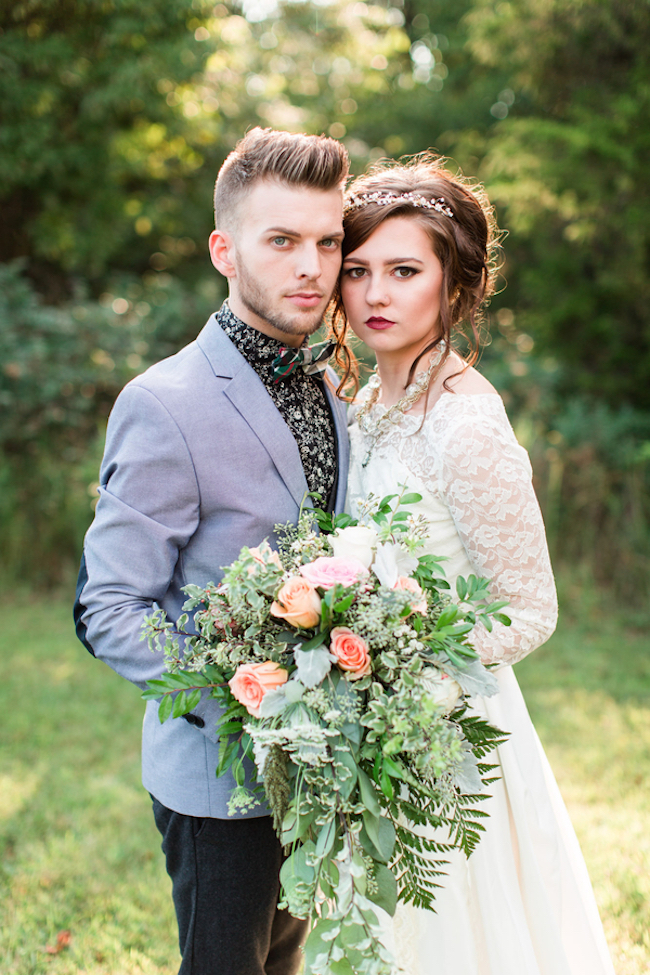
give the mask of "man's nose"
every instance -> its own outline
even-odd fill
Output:
[[[316,245],[306,244],[299,249],[296,271],[297,276],[301,278],[306,278],[310,280],[316,280],[321,276],[322,270],[322,264],[321,255]]]

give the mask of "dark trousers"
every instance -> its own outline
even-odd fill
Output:
[[[173,899],[178,920],[180,949],[183,960],[178,975],[296,975],[302,962],[301,944],[306,936],[308,923],[277,909],[282,851],[269,817],[227,820],[191,817],[169,810],[152,797],[155,822],[163,838],[162,847],[173,886]]]

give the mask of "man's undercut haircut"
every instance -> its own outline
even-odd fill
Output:
[[[329,137],[291,133],[255,127],[239,142],[222,165],[216,181],[214,198],[215,222],[218,229],[232,230],[238,206],[244,196],[256,182],[265,179],[272,179],[293,187],[304,187],[325,191],[343,187],[349,172],[349,159],[347,151],[341,143]]]

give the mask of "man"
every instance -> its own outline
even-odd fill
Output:
[[[348,171],[347,153],[332,139],[254,129],[238,145],[221,168],[215,190],[216,229],[209,239],[213,265],[229,280],[229,299],[190,345],[129,383],[119,396],[109,420],[96,515],[85,542],[75,615],[79,635],[89,650],[139,687],[162,673],[163,661],[140,641],[141,622],[155,602],[174,620],[181,612],[184,585],[220,581],[222,568],[235,559],[243,545],[258,545],[278,523],[296,522],[306,491],[318,490],[331,508],[341,508],[345,497],[348,453],[344,406],[334,395],[335,382],[287,361],[272,365],[284,346],[291,356],[318,327],[337,280],[341,259],[343,185]],[[265,806],[258,805],[239,818],[228,818],[227,798],[235,783],[230,775],[216,779],[218,707],[206,697],[189,716],[160,724],[154,701],[147,704],[143,729],[143,784],[151,795],[172,882],[182,958],[179,975],[290,975],[298,971],[306,924],[277,909],[281,850]]]

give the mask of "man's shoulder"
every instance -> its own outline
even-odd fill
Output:
[[[178,396],[205,395],[213,385],[214,380],[230,380],[242,363],[241,357],[219,326],[215,316],[211,316],[197,338],[174,354],[155,363],[128,383],[124,390],[138,388],[146,390],[165,402]]]

